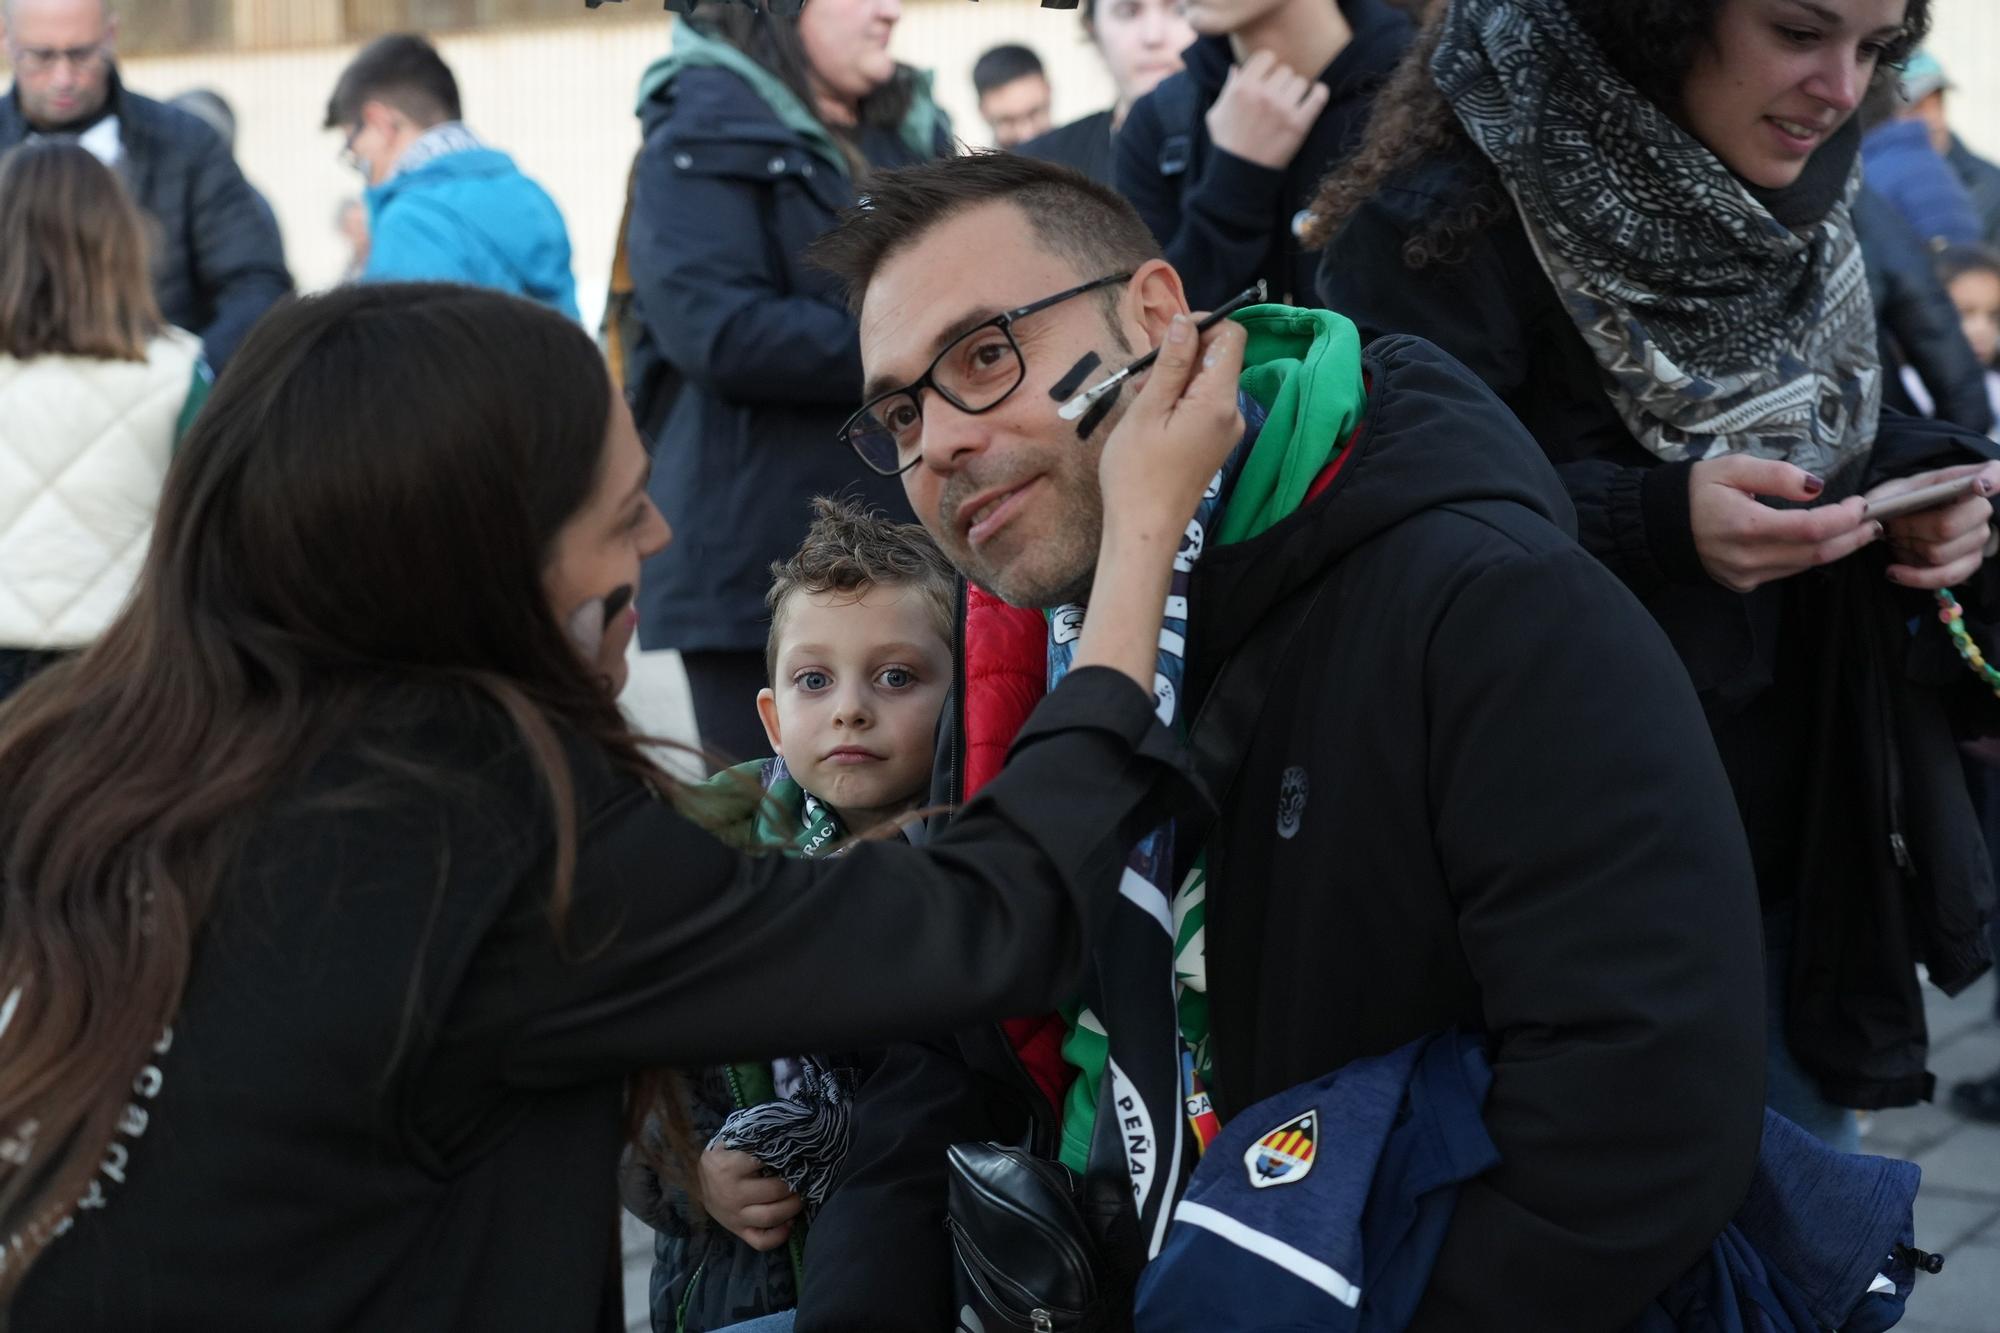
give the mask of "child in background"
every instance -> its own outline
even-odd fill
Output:
[[[1985,383],[1996,421],[2000,424],[2000,370],[1996,370],[1996,360],[2000,360],[2000,253],[1984,245],[1953,245],[1940,252],[1936,261],[1938,274],[1959,313],[1964,334],[1980,364],[1986,368]],[[1919,410],[1929,416],[1933,411],[1932,399],[1911,367],[1903,367],[1902,378]],[[1996,425],[1993,436],[2000,440],[2000,425]]]
[[[936,727],[951,680],[955,573],[921,526],[889,522],[850,502],[815,499],[814,521],[800,550],[773,570],[766,658],[770,685],[757,695],[757,708],[775,757],[721,773],[704,788],[710,828],[742,845],[783,849],[802,856],[834,855],[853,837],[887,829],[924,804],[929,791]],[[829,1189],[849,1140],[848,1109],[863,1071],[860,1057],[810,1055],[706,1070],[690,1080],[694,1130],[708,1139],[699,1172],[707,1226],[696,1218],[686,1196],[636,1159],[628,1159],[623,1181],[626,1206],[658,1231],[651,1295],[655,1333],[702,1333],[794,1307],[805,1228]]]

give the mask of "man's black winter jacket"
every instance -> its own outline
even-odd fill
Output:
[[[1765,1034],[1756,899],[1743,837],[1699,709],[1670,645],[1631,595],[1574,541],[1568,497],[1531,438],[1482,384],[1432,345],[1402,337],[1369,348],[1367,416],[1329,489],[1259,537],[1206,552],[1194,571],[1187,688],[1195,711],[1229,652],[1269,630],[1272,607],[1317,580],[1325,591],[1270,678],[1270,698],[1209,845],[1206,962],[1217,1104],[1224,1117],[1282,1089],[1453,1024],[1492,1035],[1496,1079],[1485,1118],[1505,1163],[1464,1191],[1415,1328],[1585,1332],[1620,1327],[1703,1251],[1740,1203],[1760,1139]],[[1053,1155],[1055,1117],[996,1027],[893,1049],[858,1105],[848,1173],[809,1239],[800,1333],[950,1329],[950,1257],[943,1221],[945,1145],[966,1139],[1025,1143]]]

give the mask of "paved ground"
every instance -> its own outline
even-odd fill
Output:
[[[1916,1239],[1919,1247],[1945,1255],[1946,1269],[1935,1277],[1921,1276],[1898,1333],[1995,1333],[2000,1330],[2000,1127],[1967,1122],[1938,1104],[1880,1113],[1870,1121],[1863,1144],[1866,1151],[1908,1158],[1920,1164],[1925,1175],[1916,1208]],[[2000,1025],[1992,1021],[1994,982],[1988,978],[1954,1001],[1926,989],[1932,1039],[1931,1068],[1939,1077],[1939,1102],[1946,1101],[1951,1083],[2000,1070]]]
[[[1867,1126],[1865,1150],[1915,1160],[1924,1170],[1924,1180],[1916,1211],[1916,1241],[1922,1248],[1946,1255],[1945,1272],[1921,1279],[1898,1333],[2000,1333],[2000,1127],[1967,1122],[1938,1105],[1876,1114]],[[2000,1070],[2000,1023],[1993,1022],[1993,981],[1987,979],[1954,1001],[1927,990],[1933,1053],[1932,1068],[1939,1078],[1941,1102],[1954,1081]],[[625,702],[642,729],[668,739],[692,740],[692,720],[677,656],[665,653],[636,656]],[[625,1219],[626,1305],[631,1333],[646,1333],[651,1233],[627,1215]]]

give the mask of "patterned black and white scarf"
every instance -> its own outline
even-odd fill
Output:
[[[1533,248],[1605,376],[1610,395],[1625,425],[1649,451],[1668,462],[1740,453],[1788,461],[1822,477],[1833,477],[1866,452],[1874,437],[1882,388],[1873,312],[1848,203],[1860,184],[1857,164],[1829,212],[1790,228],[1709,150],[1613,69],[1561,0],[1452,0],[1430,71],[1475,145],[1493,162],[1521,217]]]

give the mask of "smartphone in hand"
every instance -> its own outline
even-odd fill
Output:
[[[1937,484],[1869,503],[1863,517],[1870,520],[1885,520],[1948,505],[1977,492],[1979,476],[1973,475]]]

